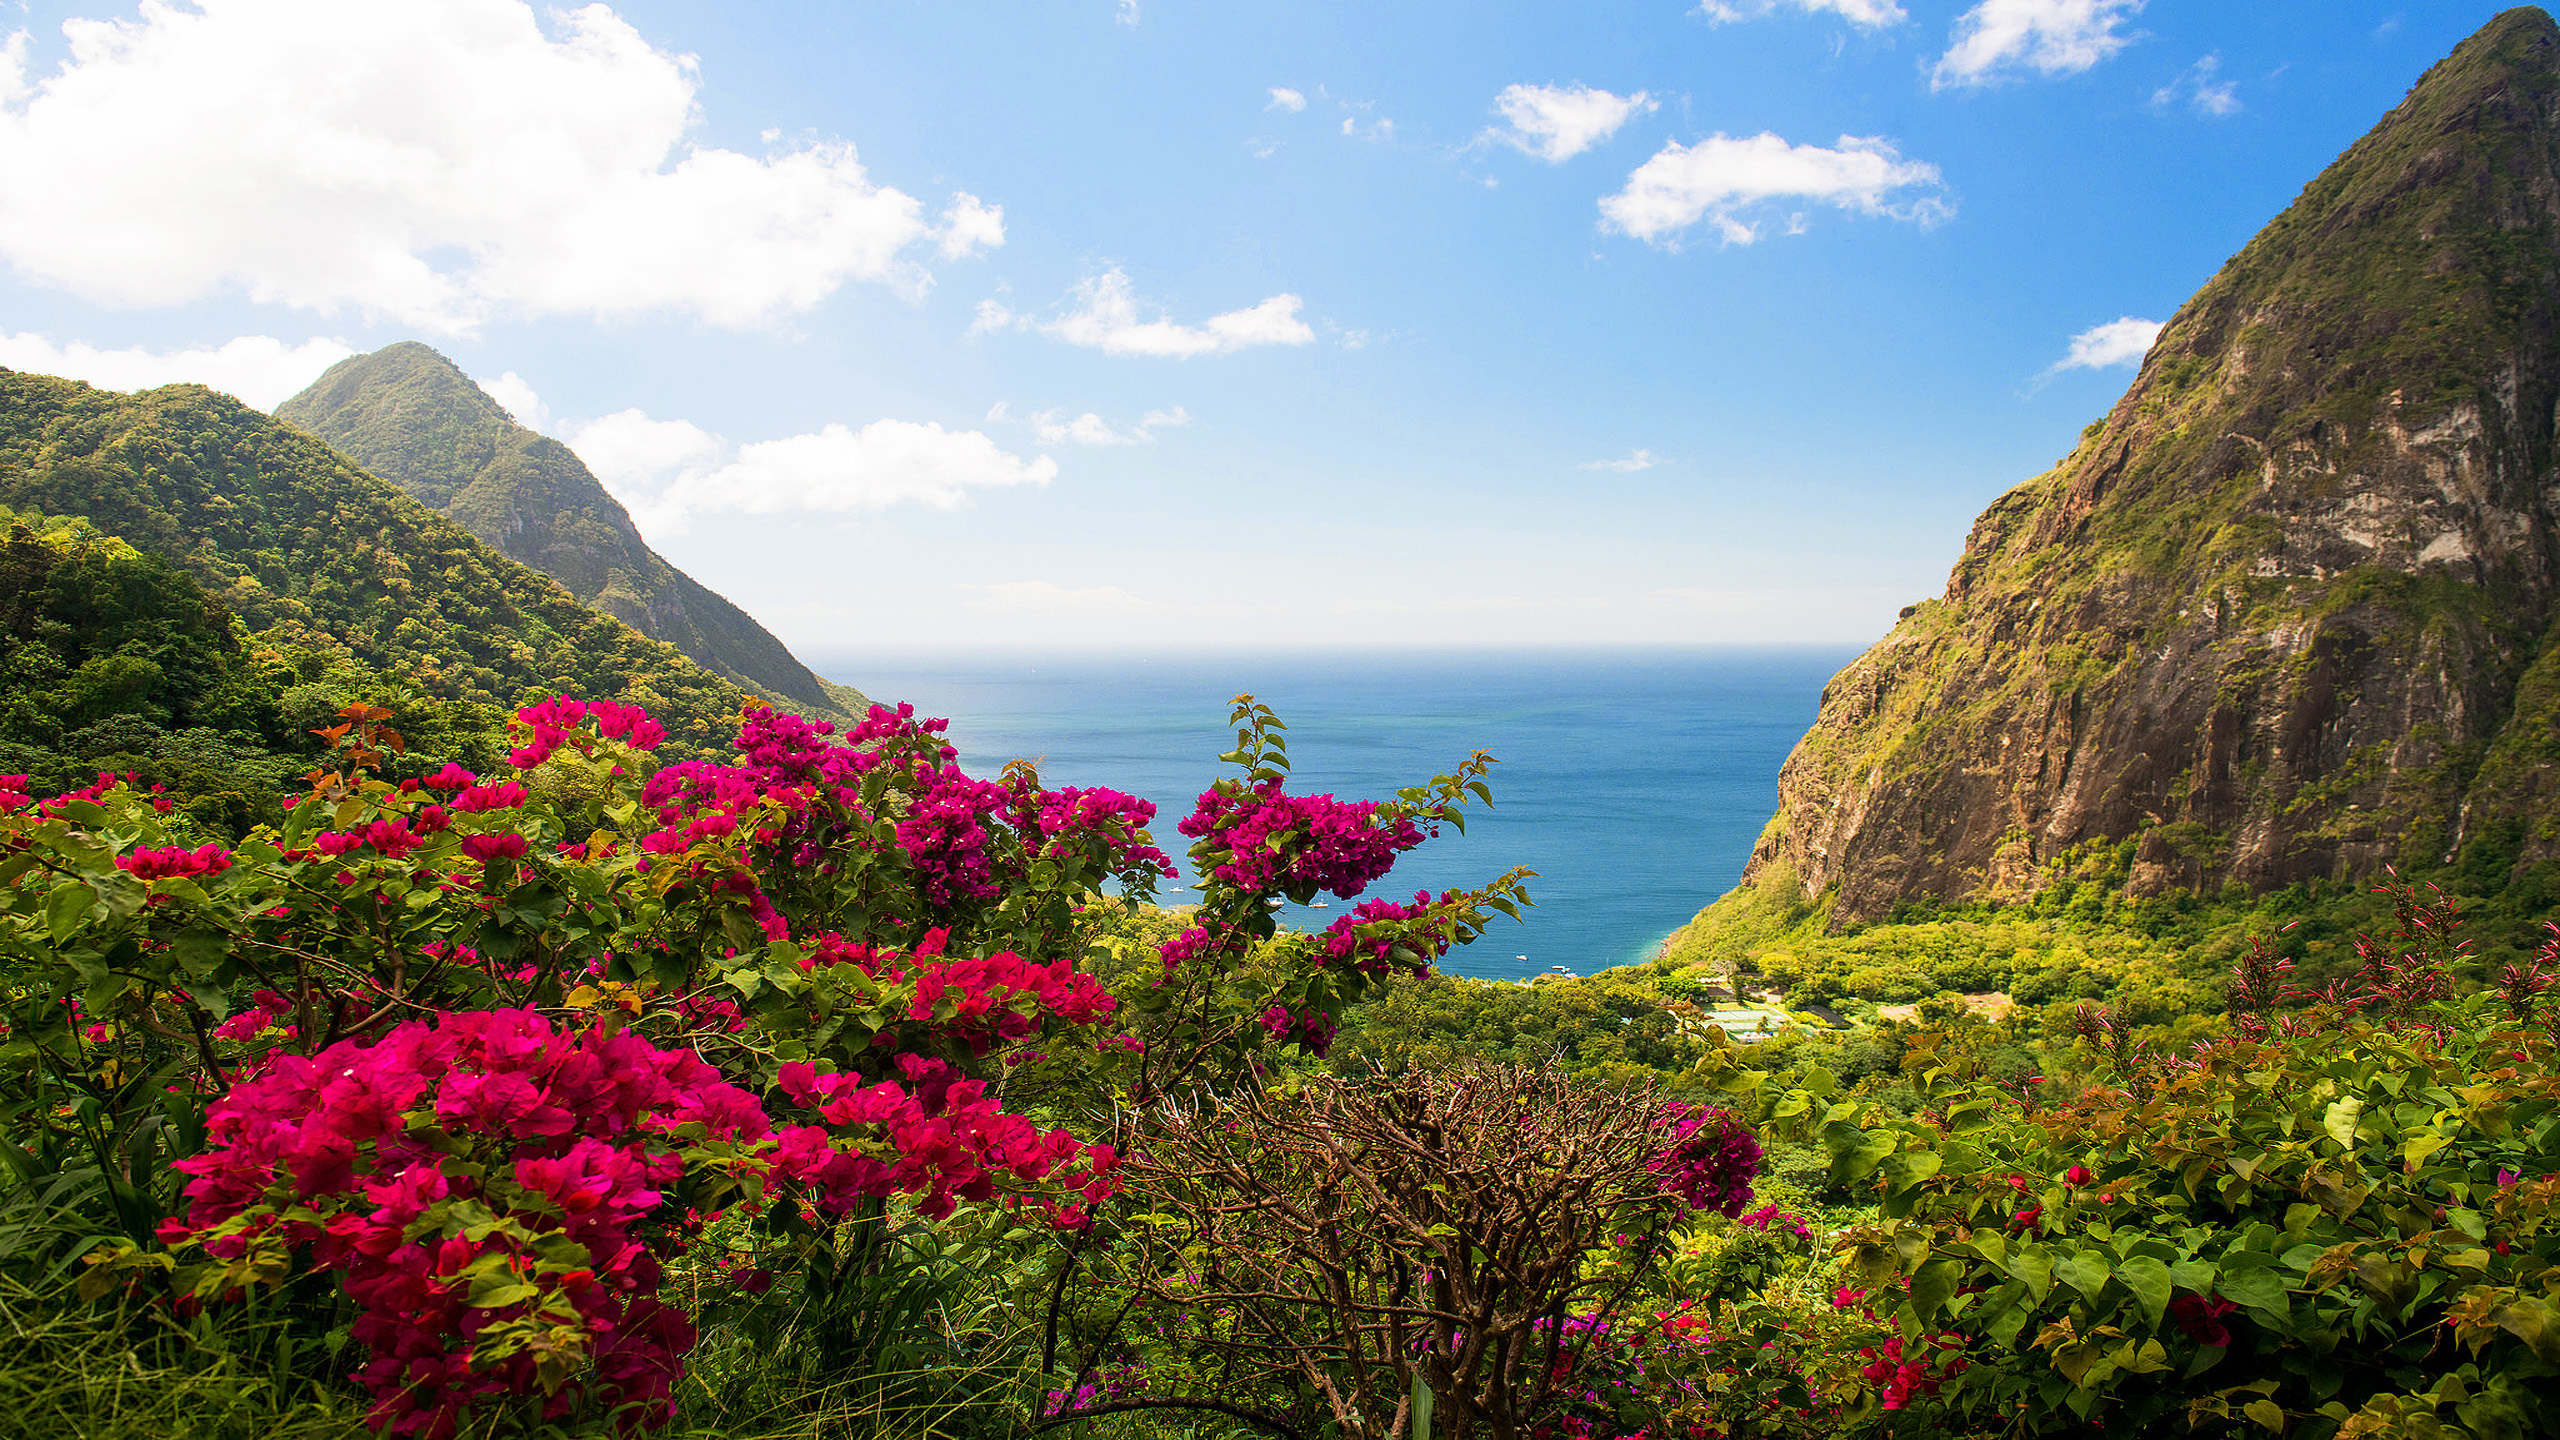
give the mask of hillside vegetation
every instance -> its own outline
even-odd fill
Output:
[[[424,696],[510,710],[535,691],[623,695],[659,715],[679,746],[706,750],[724,738],[745,692],[612,617],[584,607],[556,581],[510,559],[306,434],[203,387],[180,385],[128,396],[61,379],[0,370],[0,504],[53,516],[77,516],[186,572],[249,631],[266,635],[274,648],[337,658],[401,680]]]
[[[670,564],[645,543],[623,507],[566,445],[521,425],[448,359],[421,343],[405,342],[339,362],[309,387],[275,409],[276,418],[317,436],[373,474],[390,481],[497,550],[557,580],[582,603],[676,647],[701,667],[748,689],[822,718],[848,721],[869,707],[865,696],[816,676],[749,615]]]

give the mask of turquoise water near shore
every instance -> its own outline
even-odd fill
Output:
[[[988,775],[1013,758],[1036,759],[1047,784],[1120,788],[1157,804],[1156,839],[1179,863],[1188,844],[1173,828],[1221,769],[1214,757],[1233,745],[1226,720],[1232,696],[1248,690],[1284,717],[1297,791],[1373,799],[1450,770],[1477,748],[1493,753],[1495,808],[1407,856],[1371,893],[1397,897],[1482,882],[1517,864],[1539,871],[1522,925],[1500,918],[1482,940],[1450,957],[1445,969],[1482,978],[1522,978],[1560,965],[1578,974],[1648,958],[1665,936],[1735,882],[1776,802],[1776,776],[1785,757],[1813,720],[1823,684],[1857,653],[1853,646],[1487,652],[1199,654],[821,654],[815,667],[884,701],[910,701],[924,714],[949,717],[964,769]],[[1290,911],[1288,923],[1318,928],[1344,907]]]

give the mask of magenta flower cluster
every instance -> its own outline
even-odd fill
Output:
[[[208,842],[192,850],[179,847],[138,848],[117,859],[118,866],[144,881],[174,878],[208,878],[218,876],[228,870],[233,862],[233,853],[216,843]]]
[[[1322,1010],[1313,1009],[1293,1013],[1286,1004],[1274,1003],[1265,1009],[1257,1018],[1276,1044],[1297,1043],[1311,1055],[1321,1058],[1326,1055],[1335,1036],[1337,1025],[1333,1017]]]
[[[530,733],[529,743],[510,752],[510,763],[520,770],[529,770],[543,763],[579,729],[591,720],[602,737],[623,741],[636,750],[652,750],[665,739],[664,728],[640,707],[609,701],[580,701],[564,695],[518,710],[515,720]]]
[[[904,1085],[783,1066],[780,1090],[819,1122],[774,1127],[759,1101],[686,1049],[660,1049],[630,1030],[558,1028],[530,1008],[449,1013],[306,1057],[280,1052],[208,1109],[208,1151],[178,1166],[191,1175],[186,1216],[164,1223],[162,1238],[250,1269],[262,1250],[307,1256],[307,1269],[334,1273],[359,1312],[350,1332],[370,1357],[358,1377],[376,1399],[375,1421],[402,1435],[448,1437],[485,1401],[541,1393],[548,1419],[587,1405],[661,1420],[695,1334],[689,1317],[656,1299],[662,1260],[676,1233],[672,1192],[690,1173],[802,1196],[817,1212],[839,1217],[862,1199],[915,1194],[920,1212],[939,1219],[959,1202],[1029,1192],[1056,1225],[1077,1226],[1116,1186],[1114,1152],[1012,1114],[942,1061],[899,1055]],[[236,1022],[241,1038],[278,1021],[288,1004],[270,991]]]
[[[1658,1124],[1668,1132],[1668,1141],[1647,1167],[1660,1177],[1664,1191],[1679,1198],[1689,1208],[1735,1217],[1753,1196],[1752,1182],[1761,1170],[1764,1152],[1750,1129],[1728,1111],[1711,1107],[1676,1104],[1668,1108]]]
[[[1209,839],[1226,854],[1213,873],[1238,889],[1257,891],[1328,891],[1342,898],[1354,897],[1391,868],[1399,854],[1420,844],[1426,836],[1410,817],[1392,814],[1382,819],[1377,801],[1343,802],[1330,795],[1292,796],[1282,793],[1282,781],[1274,777],[1247,789],[1212,789],[1199,796],[1194,813],[1179,824],[1179,833],[1194,839]]]
[[[398,1026],[375,1043],[345,1041],[310,1057],[282,1053],[208,1109],[208,1151],[177,1166],[192,1175],[187,1215],[164,1223],[164,1241],[200,1240],[217,1259],[244,1259],[259,1242],[308,1252],[311,1269],[334,1272],[359,1311],[350,1332],[370,1356],[359,1377],[376,1399],[375,1420],[404,1435],[446,1436],[484,1399],[549,1391],[545,1412],[556,1417],[584,1402],[662,1412],[693,1335],[689,1320],[654,1299],[660,1264],[640,1231],[684,1169],[670,1132],[692,1122],[720,1141],[760,1135],[767,1125],[758,1103],[688,1051],[658,1050],[633,1033],[564,1032],[528,1009],[455,1013]],[[543,1385],[537,1352],[521,1345],[495,1361],[478,1354],[531,1327],[566,1329],[588,1362],[580,1384]]]
[[[1327,965],[1350,965],[1369,975],[1385,975],[1401,968],[1417,975],[1428,973],[1436,959],[1448,949],[1452,938],[1445,928],[1414,928],[1409,922],[1427,917],[1433,904],[1427,891],[1419,891],[1409,906],[1381,899],[1364,902],[1347,915],[1338,917],[1322,931],[1318,942]],[[1399,944],[1414,956],[1412,962],[1400,966],[1389,958]],[[1392,932],[1379,927],[1398,926]]]

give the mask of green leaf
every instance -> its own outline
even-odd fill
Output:
[[[2251,1402],[2243,1407],[2243,1414],[2263,1427],[2281,1434],[2284,1428],[2284,1411],[2273,1402],[2262,1398]]]
[[[1769,1071],[1741,1069],[1728,1072],[1716,1082],[1718,1090],[1728,1093],[1740,1093],[1760,1089],[1769,1078]]]
[[[2150,1324],[2155,1328],[2160,1325],[2174,1287],[2169,1267],[2157,1258],[2137,1255],[2122,1262],[2115,1270],[2116,1277],[2141,1305]]]
[[[2103,1253],[2092,1250],[2071,1254],[2053,1266],[2054,1277],[2092,1298],[2097,1296],[2110,1278],[2110,1269]]]
[[[2215,1287],[2223,1297],[2241,1305],[2280,1317],[2289,1314],[2290,1304],[2286,1285],[2281,1275],[2271,1269],[2250,1269],[2224,1270]]]
[[[474,1308],[493,1309],[516,1305],[535,1298],[540,1294],[540,1287],[505,1270],[474,1276],[466,1303]]]
[[[2531,1297],[2520,1297],[2499,1310],[2496,1319],[2501,1326],[2517,1336],[2544,1362],[2560,1363],[2560,1317],[2545,1303]]]
[[[1966,1267],[1959,1261],[1949,1258],[1940,1258],[1922,1266],[1912,1279],[1910,1287],[1911,1304],[1914,1312],[1925,1320],[1944,1306],[1962,1278]]]
[[[73,934],[85,919],[95,898],[95,892],[87,883],[77,880],[69,880],[54,888],[47,896],[45,911],[48,928],[53,942],[59,946]]]
[[[2451,1138],[2429,1131],[2422,1131],[2411,1135],[2403,1143],[2401,1149],[2403,1160],[2413,1170],[2434,1154],[2452,1143]]]
[[[2041,1246],[2022,1244],[2007,1258],[2006,1267],[2011,1276],[2028,1286],[2038,1304],[2043,1301],[2052,1289],[2052,1273],[2049,1255]]]
[[[2349,1097],[2332,1102],[2323,1113],[2322,1126],[2326,1134],[2343,1148],[2352,1149],[2355,1144],[2355,1134],[2358,1122],[2365,1108],[2365,1101],[2357,1097]]]

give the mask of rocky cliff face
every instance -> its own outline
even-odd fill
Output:
[[[2502,14],[2421,79],[2405,102],[2320,176],[2168,323],[2126,395],[2057,468],[2003,496],[1977,520],[1942,598],[1921,604],[1827,687],[1818,721],[1783,770],[1781,806],[1742,882],[1799,884],[1807,902],[1831,894],[1836,922],[1875,919],[1903,898],[2019,895],[2084,842],[2136,840],[2131,885],[2138,892],[2363,875],[2396,860],[2511,867],[2560,852],[2545,793],[2560,790],[2560,453],[2560,29],[2539,9]]]
[[[680,649],[697,664],[773,701],[839,719],[858,713],[869,703],[859,692],[816,676],[746,612],[673,567],[646,544],[624,509],[567,446],[518,424],[451,361],[421,343],[405,342],[343,361],[274,412],[276,418],[315,435],[507,555],[560,581],[582,603]]]

